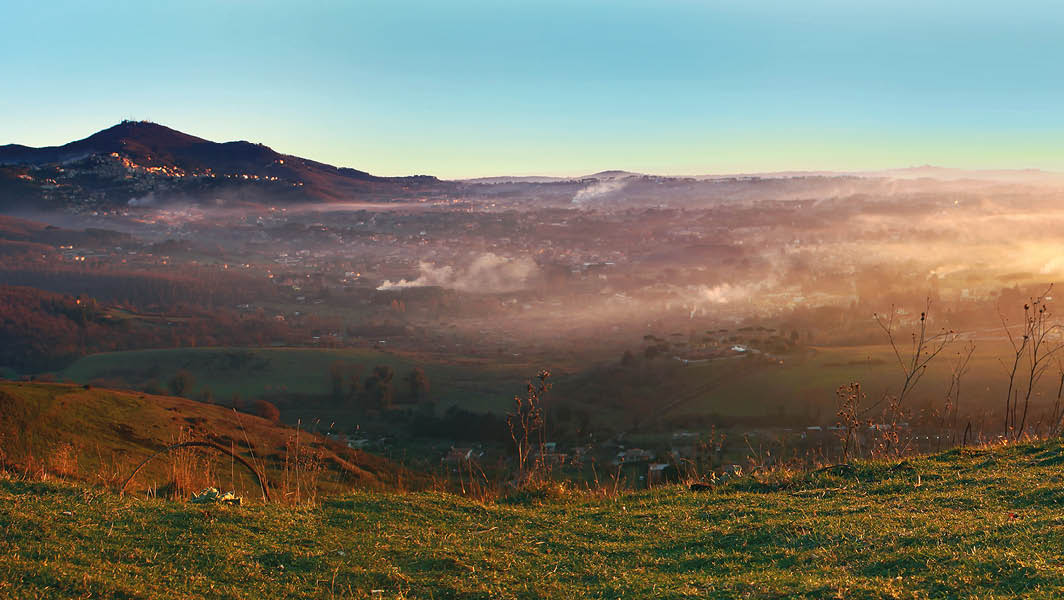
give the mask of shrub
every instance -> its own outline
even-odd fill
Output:
[[[272,422],[280,422],[280,411],[275,405],[268,401],[259,399],[254,405],[254,412],[259,416]]]

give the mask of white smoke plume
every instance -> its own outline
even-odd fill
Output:
[[[695,290],[695,299],[700,304],[725,304],[746,299],[755,291],[749,286],[736,286],[729,283],[724,283],[714,286],[698,286]]]
[[[474,293],[495,293],[510,292],[526,288],[539,272],[538,267],[532,259],[526,257],[518,258],[505,258],[489,252],[478,256],[466,268],[456,268],[452,266],[437,266],[433,263],[419,262],[419,276],[413,280],[403,279],[397,282],[386,280],[376,289],[380,290],[390,290],[414,287],[425,287],[434,286]]]
[[[678,305],[689,312],[691,319],[698,315],[705,315],[711,313],[714,308],[748,301],[766,287],[765,283],[755,285],[749,284],[734,284],[725,282],[717,285],[691,285],[682,287],[670,286],[674,299],[666,302],[665,309],[669,310]]]
[[[131,207],[152,207],[158,205],[159,201],[155,196],[154,191],[150,191],[145,195],[128,200],[127,205]]]
[[[572,202],[574,204],[582,204],[622,190],[627,184],[626,179],[609,179],[611,180],[598,181],[578,191],[574,196]]]

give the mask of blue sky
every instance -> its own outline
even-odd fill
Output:
[[[1064,169],[1064,2],[987,2],[680,0],[429,2],[395,0],[350,2],[30,2],[5,0],[0,21],[0,52],[5,64],[0,84],[0,143],[57,144],[86,136],[124,118],[147,119],[216,141],[240,139],[263,142],[280,151],[382,174],[432,173],[446,178],[506,174],[577,174],[615,168],[661,173],[691,174],[806,169],[869,169],[931,164],[960,167]]]

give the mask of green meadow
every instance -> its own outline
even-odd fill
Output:
[[[167,381],[182,369],[193,374],[195,385],[186,395],[193,397],[208,389],[217,402],[227,403],[236,395],[248,399],[280,393],[325,397],[330,393],[329,367],[336,362],[360,367],[363,378],[378,364],[394,368],[396,392],[404,393],[403,377],[416,365],[428,374],[432,395],[441,410],[453,405],[472,411],[503,413],[511,408],[513,395],[522,393],[526,379],[545,367],[554,371],[552,399],[592,412],[597,422],[625,428],[630,413],[642,410],[675,421],[712,414],[730,417],[757,417],[796,416],[816,423],[833,418],[838,387],[859,381],[870,404],[899,389],[903,375],[889,345],[845,347],[816,347],[775,358],[730,358],[682,364],[669,358],[660,358],[651,366],[620,373],[616,364],[600,365],[533,364],[516,360],[504,363],[457,356],[445,358],[367,349],[268,348],[204,348],[131,351],[86,355],[58,374],[61,379],[80,383],[95,382],[111,387],[156,385],[165,392]],[[980,341],[961,379],[961,409],[975,414],[999,410],[1006,394],[1009,347],[1003,340]],[[941,409],[964,344],[956,341],[933,361],[909,397],[910,407]],[[1038,415],[1055,401],[1060,376],[1055,366],[1046,373],[1031,399]]]
[[[10,477],[0,482],[0,596],[15,599],[91,597],[122,598],[667,598],[1059,598],[1064,592],[1064,445],[1057,441],[988,449],[964,449],[903,461],[862,462],[817,471],[754,473],[700,493],[678,485],[612,495],[549,489],[485,501],[436,492],[357,492],[298,507],[275,505],[207,506],[132,497],[120,499],[108,491],[60,482],[30,482]]]
[[[81,358],[57,375],[62,379],[83,383],[95,380],[139,386],[154,382],[162,387],[181,369],[193,374],[195,384],[189,395],[194,395],[209,389],[217,401],[228,402],[235,394],[245,398],[255,398],[282,392],[304,395],[327,396],[331,391],[330,366],[337,361],[346,365],[359,365],[362,378],[369,376],[375,366],[390,366],[395,370],[395,386],[401,389],[403,377],[414,367],[422,367],[428,376],[433,395],[441,406],[457,405],[480,411],[501,411],[509,408],[510,397],[523,390],[523,379],[536,372],[523,364],[503,364],[457,359],[448,362],[369,349],[245,348],[196,348],[130,351],[94,354]]]

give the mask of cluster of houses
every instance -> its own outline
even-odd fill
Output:
[[[615,442],[596,446],[591,444],[577,445],[563,451],[557,442],[546,442],[532,450],[532,459],[550,467],[567,467],[578,470],[598,458],[601,465],[611,465],[629,481],[649,485],[676,478],[677,465],[692,461],[695,457],[699,434],[694,432],[680,431],[672,434],[672,444],[670,450],[664,454],[640,447],[624,447]],[[457,471],[468,462],[483,462],[486,454],[484,449],[479,447],[451,446],[440,460],[453,471]],[[615,445],[616,451],[611,453],[606,449]]]

